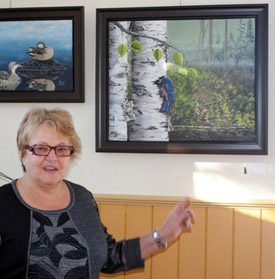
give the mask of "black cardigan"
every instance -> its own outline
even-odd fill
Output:
[[[99,278],[100,272],[107,273],[112,273],[140,267],[144,267],[144,262],[141,258],[140,246],[138,238],[116,242],[112,236],[108,234],[106,229],[101,223],[96,203],[91,193],[82,186],[66,181],[71,193],[71,202],[69,206],[63,210],[57,211],[43,211],[32,208],[23,201],[16,189],[16,181],[0,187],[0,279],[44,278],[36,269],[36,274],[40,277],[35,277],[33,271],[30,267],[31,263],[30,256],[37,255],[33,252],[35,247],[37,251],[42,251],[32,239],[35,233],[34,228],[34,223],[38,221],[40,214],[45,223],[49,222],[51,214],[59,214],[60,218],[67,219],[73,224],[74,228],[69,229],[71,237],[73,231],[77,232],[81,237],[86,245],[87,254],[87,275],[82,277],[68,276],[63,278],[77,278],[94,279]],[[45,272],[52,273],[45,278],[56,278],[50,268]],[[36,226],[36,231],[41,235],[44,228],[41,224],[38,230]],[[60,222],[64,224],[65,220]],[[68,227],[67,232],[68,237]]]

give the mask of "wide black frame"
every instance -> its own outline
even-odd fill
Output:
[[[238,5],[220,5],[198,6],[160,7],[138,8],[109,8],[97,9],[96,64],[96,152],[125,152],[148,153],[171,153],[194,154],[236,154],[267,155],[268,151],[268,4],[242,4]],[[108,21],[131,20],[174,19],[210,19],[240,18],[254,17],[256,24],[255,28],[256,34],[255,53],[256,51],[255,90],[256,134],[254,142],[193,142],[183,142],[117,141],[110,141],[108,138],[108,123],[109,119],[108,110],[108,86],[109,82],[108,77]]]
[[[69,6],[67,7],[25,8],[18,8],[0,9],[0,21],[15,21],[60,20],[72,20],[73,24],[72,38],[73,42],[73,54],[72,58],[73,62],[73,89],[68,91],[35,91],[31,90],[0,91],[0,102],[62,102],[66,103],[71,102],[78,102],[80,103],[85,101],[85,95],[84,48],[84,6]]]

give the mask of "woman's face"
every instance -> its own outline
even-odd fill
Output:
[[[56,186],[62,182],[69,168],[71,161],[71,157],[57,157],[53,148],[50,153],[46,156],[40,156],[32,155],[32,151],[26,150],[26,151],[22,159],[22,161],[26,169],[25,177],[26,177],[29,183],[33,183],[33,185],[52,186]],[[61,145],[71,145],[68,139],[56,131],[55,128],[50,125],[45,124],[40,126],[34,134],[26,144],[31,146],[35,144],[44,145],[54,146]]]

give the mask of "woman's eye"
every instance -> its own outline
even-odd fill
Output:
[[[48,147],[46,146],[40,146],[35,148],[38,150],[41,151],[47,151],[48,149]]]
[[[65,152],[69,149],[66,147],[59,147],[56,149],[60,152]]]
[[[45,154],[49,152],[49,147],[47,146],[38,146],[34,147],[34,152],[38,154]]]

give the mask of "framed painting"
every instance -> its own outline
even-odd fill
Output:
[[[267,135],[268,61],[268,4],[245,4],[240,5],[197,6],[97,9],[96,76],[96,148],[97,152],[132,152],[165,153],[236,154],[250,154],[267,155]]]
[[[0,9],[0,35],[1,41],[0,50],[0,102],[84,102],[84,7],[52,7],[50,8],[22,8]]]

